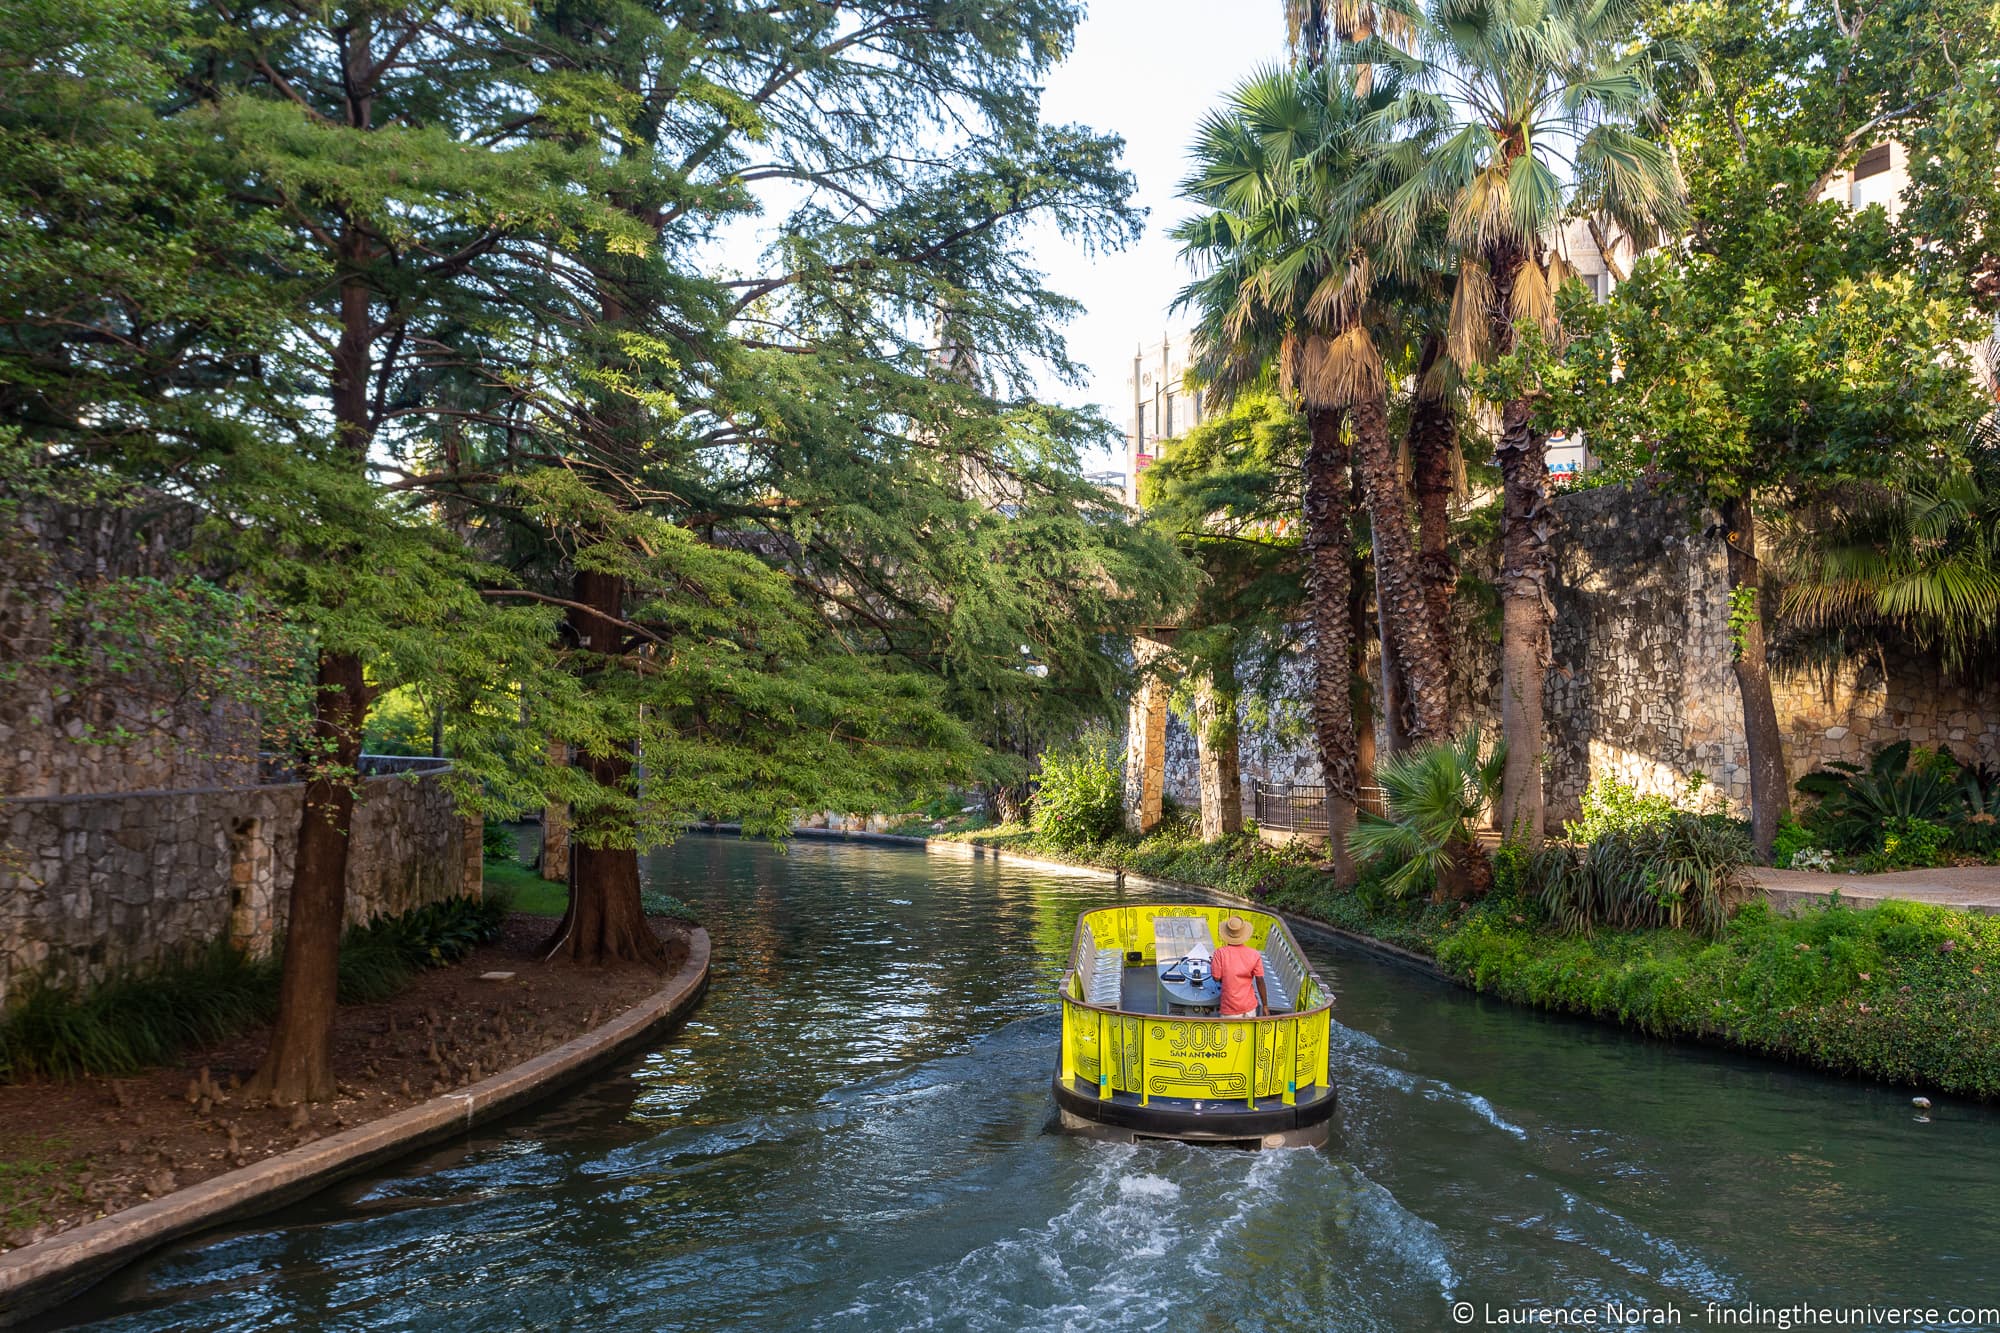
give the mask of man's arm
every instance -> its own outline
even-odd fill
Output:
[[[1269,999],[1263,971],[1260,964],[1258,971],[1252,975],[1259,1000],[1259,1008],[1258,1012],[1260,1016],[1271,1012]]]

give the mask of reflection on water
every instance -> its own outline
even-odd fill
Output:
[[[2000,1305],[2000,1118],[1949,1104],[1918,1125],[1901,1093],[1820,1078],[1713,1052],[1666,1046],[1485,1001],[1343,946],[1305,942],[1337,993],[1334,1071],[1342,1102],[1331,1148],[1266,1154],[1091,1142],[1046,1133],[1056,1022],[1050,993],[1078,911],[1119,897],[1107,880],[887,849],[804,843],[783,854],[762,845],[697,835],[653,859],[652,876],[700,909],[717,937],[715,975],[706,1005],[667,1045],[547,1108],[276,1215],[172,1249],[71,1306],[62,1321],[129,1329],[614,1329],[1450,1328],[1450,1304],[1677,1307],[1698,1328],[1706,1302]]]

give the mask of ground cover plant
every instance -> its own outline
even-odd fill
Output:
[[[270,1020],[276,1012],[279,965],[275,959],[251,959],[222,943],[147,972],[116,976],[84,989],[31,984],[20,1000],[0,1016],[0,1080],[124,1073],[170,1061],[182,1050],[208,1044]],[[448,899],[347,931],[343,939],[339,962],[340,999],[345,1003],[363,1003],[393,996],[421,969],[453,963],[496,934],[508,908],[504,896],[490,895],[482,901]]]
[[[1868,872],[1945,866],[1963,861],[1990,861],[2000,853],[2000,772],[1984,765],[1962,764],[1945,748],[1914,747],[1906,740],[1879,748],[1864,765],[1834,761],[1798,780],[1797,789],[1811,800],[1802,815],[1782,828],[1774,845],[1773,864],[1796,869],[1847,869]]]

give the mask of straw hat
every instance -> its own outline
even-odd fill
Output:
[[[1251,936],[1251,928],[1248,923],[1233,915],[1222,922],[1221,931],[1225,944],[1237,946],[1246,944]]]

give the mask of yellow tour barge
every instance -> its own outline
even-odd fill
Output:
[[[1062,1030],[1054,1093],[1063,1129],[1112,1140],[1166,1139],[1247,1147],[1316,1146],[1326,1142],[1336,1098],[1328,1080],[1331,994],[1310,968],[1282,919],[1265,912],[1202,904],[1165,904],[1101,908],[1084,913],[1078,920],[1068,967],[1060,983]],[[1217,1017],[1219,993],[1206,968],[1225,919],[1239,917],[1252,928],[1249,943],[1263,954],[1270,1011],[1261,1017]]]

